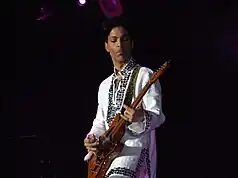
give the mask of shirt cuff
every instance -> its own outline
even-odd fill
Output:
[[[134,122],[129,125],[128,128],[132,133],[137,135],[141,134],[146,131],[149,127],[151,123],[151,117],[148,112],[144,110],[144,115],[140,122]]]

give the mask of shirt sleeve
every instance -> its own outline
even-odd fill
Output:
[[[95,119],[93,120],[93,124],[91,129],[89,133],[86,135],[93,134],[97,137],[97,138],[103,134],[106,130],[104,118],[104,113],[102,107],[102,97],[101,93],[103,89],[103,85],[102,84],[99,86],[98,95],[98,103],[96,115]]]
[[[144,110],[144,120],[140,122],[134,122],[128,126],[128,128],[133,134],[138,135],[145,134],[153,130],[161,125],[165,121],[165,117],[162,111],[162,105],[161,86],[159,80],[158,80],[153,84],[151,86],[147,92],[144,96],[142,100],[142,106]],[[142,67],[137,79],[135,91],[135,96],[137,96],[145,85],[146,85],[153,73],[153,71],[148,68]]]

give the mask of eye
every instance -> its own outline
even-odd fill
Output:
[[[115,37],[111,37],[110,40],[113,44],[114,43],[117,41],[117,38]]]
[[[124,36],[123,39],[123,41],[128,41],[130,39],[129,36]]]

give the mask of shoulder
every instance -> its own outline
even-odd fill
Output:
[[[147,67],[141,67],[138,75],[138,82],[139,82],[143,85],[145,85],[151,78],[154,73],[155,72],[151,69]],[[160,87],[160,85],[159,78],[155,83],[156,86],[159,87]]]
[[[142,78],[146,77],[150,77],[154,72],[153,70],[147,67],[141,66],[140,70],[138,75],[142,77]]]
[[[105,98],[107,98],[108,91],[111,84],[112,75],[110,75],[110,76],[103,80],[100,84],[98,88],[98,101],[100,104],[103,100],[104,101]]]
[[[104,88],[110,85],[111,83],[112,75],[111,75],[105,79],[100,83],[99,88],[99,89]]]
[[[111,75],[105,79],[101,82],[99,86],[98,91],[99,94],[104,92],[108,90],[110,85],[111,85],[112,75]]]

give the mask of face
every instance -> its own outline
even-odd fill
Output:
[[[133,45],[133,43],[129,36],[127,30],[122,27],[116,27],[112,29],[108,37],[108,40],[106,44],[105,42],[105,48],[107,52],[109,52],[113,60],[120,63],[125,62],[130,59],[132,51]]]

